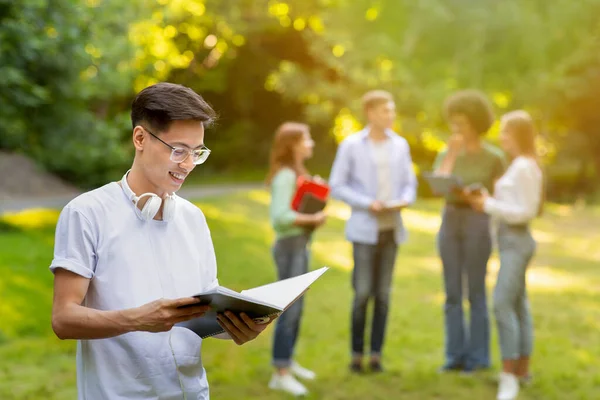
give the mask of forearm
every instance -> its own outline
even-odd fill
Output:
[[[105,311],[90,308],[75,304],[65,305],[60,311],[53,313],[52,322],[52,326],[55,333],[60,339],[75,339],[80,340],[109,338],[136,330],[134,319],[131,315],[131,310]]]
[[[294,221],[294,225],[297,226],[301,227],[312,226],[316,224],[315,215],[311,214],[296,213],[296,217]]]
[[[535,217],[537,209],[537,203],[529,204],[515,204],[499,201],[493,198],[488,198],[484,204],[484,210],[487,214],[500,219],[509,224],[523,224],[528,222]]]
[[[345,185],[334,186],[336,187],[332,187],[332,195],[333,197],[342,201],[354,208],[359,208],[367,210],[370,206],[375,200],[364,194],[360,193]]]
[[[289,210],[284,213],[273,218],[273,224],[275,228],[282,229],[286,229],[292,226],[296,226],[303,227],[313,225],[315,224],[315,219],[314,215],[310,214],[304,214]]]
[[[438,168],[435,170],[435,174],[443,175],[447,175],[451,174],[455,164],[456,160],[456,154],[452,153],[448,153],[443,159]]]

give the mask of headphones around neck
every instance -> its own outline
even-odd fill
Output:
[[[154,193],[145,193],[139,196],[134,193],[129,186],[127,180],[127,176],[131,170],[128,170],[123,177],[121,181],[121,186],[128,198],[133,203],[136,214],[142,221],[152,221],[160,209],[162,203],[163,204],[162,221],[170,221],[174,218],[176,206],[176,196],[173,194],[167,194],[164,199],[161,198]],[[149,197],[149,198],[141,209],[139,208],[138,203],[144,197]]]

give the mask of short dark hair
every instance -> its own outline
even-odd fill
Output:
[[[161,82],[148,87],[139,92],[132,103],[131,114],[131,119],[133,128],[143,122],[147,124],[158,132],[163,132],[168,130],[172,122],[176,120],[192,120],[201,121],[205,127],[209,126],[215,121],[217,117],[216,113],[206,101],[198,94],[191,89],[182,85],[164,82]]]
[[[382,104],[385,104],[391,101],[394,101],[392,94],[387,91],[383,90],[373,90],[364,94],[362,98],[362,102],[363,110],[365,113],[369,110],[373,108]]]
[[[478,134],[483,135],[489,130],[493,123],[495,118],[491,103],[485,94],[480,91],[472,89],[467,89],[456,92],[447,98],[444,105],[444,115],[447,120],[454,115],[461,114],[465,116],[469,121]]]

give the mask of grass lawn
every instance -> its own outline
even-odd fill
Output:
[[[401,249],[398,256],[384,359],[387,372],[378,376],[353,376],[348,373],[351,251],[343,236],[343,222],[349,210],[336,202],[330,209],[332,216],[326,226],[316,234],[312,250],[312,269],[325,265],[332,267],[307,294],[303,324],[297,351],[297,361],[319,373],[318,381],[307,384],[315,399],[495,399],[495,377],[500,363],[494,324],[492,342],[494,370],[469,377],[453,374],[440,376],[436,371],[442,362],[443,330],[441,266],[435,252],[435,234],[439,225],[440,202],[423,201],[404,213],[411,239]],[[600,399],[600,252],[599,209],[575,210],[562,206],[549,206],[544,218],[536,222],[534,233],[539,242],[538,253],[528,277],[536,330],[535,352],[533,362],[534,384],[521,392],[520,399]],[[50,329],[52,277],[47,268],[52,258],[53,234],[56,213],[41,213],[47,222],[42,227],[17,231],[0,224],[0,399],[75,399],[75,342],[56,340]],[[261,191],[204,200],[198,203],[207,216],[216,248],[221,284],[239,290],[271,281],[276,277],[269,250],[273,236],[267,220],[268,193]],[[213,339],[204,341],[203,357],[214,399],[281,399],[287,396],[266,389],[271,374],[270,349],[273,328],[250,345],[238,347],[232,343]],[[489,288],[493,286],[498,266],[494,257],[490,263]],[[33,218],[26,215],[11,217],[24,223]]]

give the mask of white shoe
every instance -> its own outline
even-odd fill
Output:
[[[280,390],[291,394],[295,396],[303,396],[308,394],[308,390],[297,380],[290,374],[281,375],[274,373],[269,384],[269,388],[275,390]]]
[[[291,373],[295,375],[296,377],[307,380],[314,380],[316,377],[316,373],[301,366],[297,363],[296,362],[292,362],[290,369]]]
[[[501,372],[499,379],[499,386],[498,391],[497,400],[515,400],[519,392],[519,382],[518,378],[514,375],[509,373]]]

